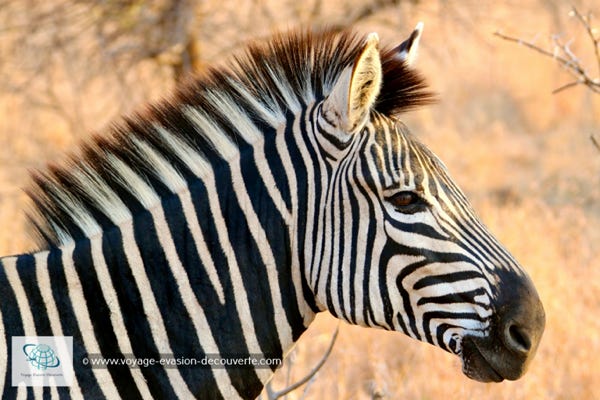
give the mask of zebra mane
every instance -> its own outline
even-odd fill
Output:
[[[93,235],[130,220],[135,215],[156,205],[173,193],[185,189],[186,184],[216,165],[233,145],[239,150],[249,140],[244,128],[254,132],[274,131],[274,127],[285,124],[286,117],[299,111],[303,105],[325,98],[342,72],[353,65],[361,51],[366,37],[351,31],[324,30],[319,32],[301,31],[277,35],[267,42],[251,44],[240,54],[230,59],[228,63],[210,68],[179,87],[171,97],[115,124],[102,135],[96,135],[82,145],[79,155],[71,155],[64,164],[49,166],[46,170],[32,172],[32,184],[26,191],[34,204],[28,216],[41,248],[63,245]],[[392,48],[380,50],[383,72],[383,82],[380,94],[374,108],[378,112],[392,116],[433,100],[422,77],[403,62]]]

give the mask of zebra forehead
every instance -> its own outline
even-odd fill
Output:
[[[379,118],[377,126],[382,127],[373,129],[374,137],[372,144],[380,148],[380,154],[386,158],[390,158],[392,162],[400,162],[405,169],[410,169],[413,173],[424,170],[431,172],[436,171],[447,173],[447,169],[443,163],[429,148],[410,132],[406,126],[401,122],[395,119]]]

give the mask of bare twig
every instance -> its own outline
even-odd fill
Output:
[[[552,93],[555,94],[559,92],[569,88],[577,85],[581,83],[578,81],[574,81],[569,83],[568,83],[558,88],[553,90]]]
[[[590,138],[593,144],[598,151],[600,151],[600,144],[598,140],[596,138],[594,134],[590,135]]]
[[[333,334],[328,347],[326,351],[322,357],[317,364],[313,367],[311,371],[301,379],[289,386],[279,391],[275,391],[272,387],[270,382],[266,385],[266,389],[268,400],[274,400],[279,399],[302,386],[310,381],[322,367],[331,353],[338,335],[339,331],[339,323]]]
[[[574,6],[570,15],[575,16],[582,25],[588,34],[592,42],[598,67],[599,78],[592,78],[584,66],[580,62],[579,58],[574,54],[570,48],[571,42],[562,43],[558,35],[553,35],[552,39],[555,47],[553,52],[544,49],[532,42],[506,35],[498,31],[495,35],[505,40],[522,45],[543,55],[554,59],[568,72],[575,78],[575,80],[554,90],[553,93],[557,93],[577,85],[584,85],[594,92],[600,94],[600,36],[596,37],[596,29],[591,26],[592,15],[589,12],[587,16],[583,16]]]
[[[600,34],[597,38],[595,35],[598,29],[592,28],[591,23],[592,15],[590,11],[585,18],[574,6],[572,9],[572,15],[576,16],[585,28],[593,44],[595,56],[597,61],[598,72],[600,75]]]

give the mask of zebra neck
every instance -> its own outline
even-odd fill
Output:
[[[215,192],[199,181],[189,184],[189,191],[163,200],[162,206],[136,215],[134,219],[94,236],[54,250],[2,259],[0,271],[0,307],[3,335],[0,349],[10,354],[11,336],[73,336],[75,363],[90,354],[101,354],[106,358],[122,358],[128,356],[155,358],[165,355],[180,358],[202,358],[207,355],[219,355],[224,358],[250,355],[280,358],[287,352],[305,329],[314,314],[308,315],[300,311],[302,293],[297,293],[290,252],[291,235],[284,222],[250,210],[252,203],[244,205],[227,182],[218,181]],[[161,393],[164,397],[179,396],[184,398],[210,390],[223,395],[256,396],[273,372],[270,368],[235,369],[154,369],[137,372],[78,368],[76,363],[77,379],[87,382],[83,391],[123,397],[128,387],[135,387],[134,394]],[[105,388],[97,382],[114,382]],[[0,365],[0,372],[8,370],[9,365]],[[268,209],[268,205],[253,204],[260,209]],[[136,385],[122,384],[133,380]]]

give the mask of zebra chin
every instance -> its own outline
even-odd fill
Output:
[[[518,365],[512,365],[489,355],[487,349],[491,347],[487,342],[485,338],[467,336],[463,340],[463,346],[461,354],[462,362],[462,370],[465,375],[471,379],[481,382],[500,382],[506,379],[511,380],[515,380],[521,377],[526,371],[526,365],[522,363]]]

